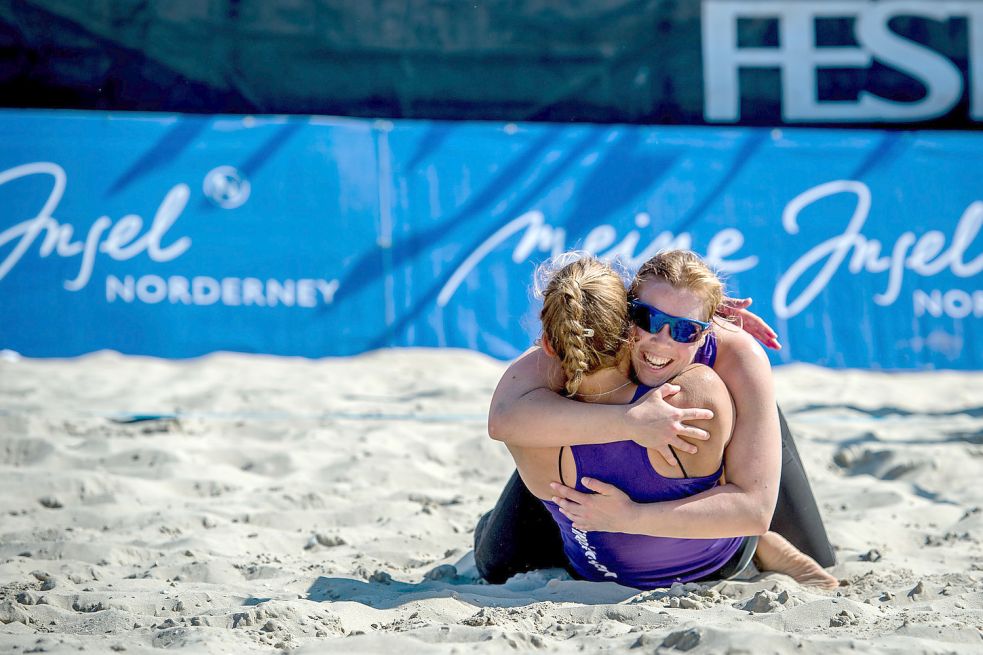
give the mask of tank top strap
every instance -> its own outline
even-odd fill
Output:
[[[643,395],[653,388],[639,383],[634,394],[632,398],[631,403],[638,401]]]
[[[717,340],[715,332],[711,330],[707,335],[703,343],[697,351],[694,357],[694,363],[698,363],[713,368],[717,354]]]

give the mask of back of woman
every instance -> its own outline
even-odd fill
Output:
[[[574,573],[583,579],[615,582],[640,588],[665,587],[676,581],[686,582],[711,575],[733,559],[744,543],[743,537],[716,539],[682,539],[607,532],[586,532],[576,529],[560,507],[550,499],[549,481],[575,483],[579,492],[592,493],[580,483],[583,477],[597,477],[617,486],[638,502],[674,500],[691,496],[716,486],[721,474],[721,456],[732,426],[732,415],[723,410],[713,422],[712,442],[702,446],[697,460],[684,455],[677,468],[666,465],[659,454],[628,440],[602,444],[581,444],[559,449],[510,447],[525,485],[543,502],[560,529],[564,552]],[[631,403],[649,389],[637,386],[628,378],[631,325],[628,319],[628,300],[623,281],[608,265],[593,258],[582,258],[551,273],[543,295],[543,349],[557,359],[564,373],[564,394],[583,402],[616,404]],[[695,346],[678,377],[689,378],[692,387],[714,387],[714,373],[702,365],[690,366],[698,350]],[[717,377],[716,397],[726,397],[726,390]]]

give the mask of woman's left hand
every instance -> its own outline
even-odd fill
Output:
[[[584,477],[581,483],[596,494],[586,494],[559,483],[551,483],[551,487],[556,495],[552,499],[559,507],[561,512],[573,521],[573,527],[582,531],[592,531],[632,533],[639,508],[638,504],[633,501],[623,492],[615,486],[590,478]]]

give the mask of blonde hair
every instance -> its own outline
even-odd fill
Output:
[[[699,256],[690,251],[680,250],[671,250],[661,252],[650,259],[637,271],[629,292],[630,298],[637,299],[640,286],[650,279],[661,279],[676,288],[688,290],[703,299],[705,312],[701,320],[710,321],[724,299],[724,285],[720,279]]]
[[[581,385],[584,376],[603,368],[616,365],[624,354],[631,332],[627,311],[627,293],[622,276],[606,263],[592,256],[584,256],[551,271],[548,263],[545,289],[542,293],[543,307],[540,315],[544,337],[559,359],[566,377],[565,388],[566,396],[573,396]]]

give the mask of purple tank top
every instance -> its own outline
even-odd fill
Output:
[[[573,568],[584,579],[595,581],[612,581],[623,585],[646,589],[671,586],[673,582],[689,582],[713,573],[727,563],[742,545],[744,538],[698,539],[674,538],[606,532],[584,532],[573,528],[571,521],[560,512],[557,505],[549,501],[542,501],[560,528],[565,553]],[[712,475],[693,478],[672,479],[661,476],[652,467],[646,449],[633,441],[623,441],[605,444],[570,446],[577,468],[576,490],[586,493],[593,493],[581,484],[581,477],[590,477],[610,483],[624,491],[636,502],[653,502],[673,500],[688,497],[712,488],[720,478],[722,467]],[[640,386],[633,401],[650,389]]]
[[[715,362],[717,354],[717,340],[714,332],[711,331],[696,353],[694,359],[694,363],[702,364],[712,368]]]

